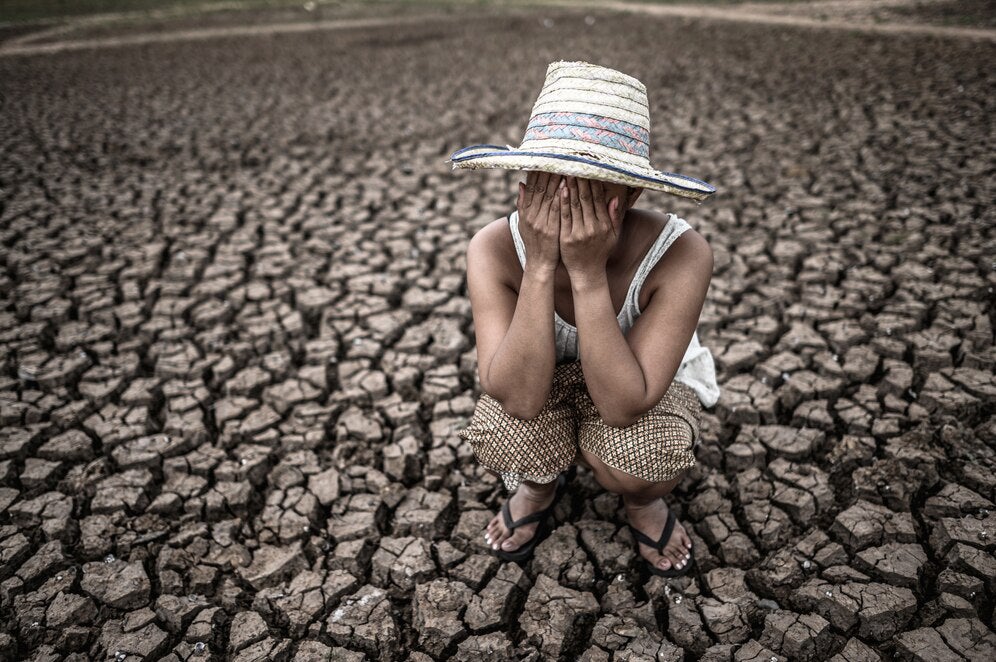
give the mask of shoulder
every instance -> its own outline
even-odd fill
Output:
[[[510,252],[515,256],[515,248],[508,216],[504,216],[488,223],[476,231],[468,243],[468,251],[485,252],[500,254]]]
[[[652,210],[639,210],[641,219],[653,224],[657,233],[663,230],[669,222],[675,224],[673,232],[679,236],[673,239],[663,255],[649,272],[646,281],[647,289],[652,291],[669,284],[676,288],[680,282],[682,287],[698,285],[708,287],[714,269],[714,257],[712,249],[707,239],[676,214],[664,213]]]
[[[468,271],[479,266],[486,266],[490,269],[499,271],[509,282],[514,281],[511,277],[514,269],[519,263],[507,215],[488,223],[479,229],[471,238],[467,247],[467,267]]]

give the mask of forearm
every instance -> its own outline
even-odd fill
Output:
[[[521,283],[516,306],[509,329],[494,355],[488,373],[493,397],[500,401],[506,412],[519,418],[530,418],[538,413],[548,399],[552,384],[555,362],[553,268],[532,267],[527,263]]]
[[[619,427],[625,426],[638,415],[646,396],[646,382],[640,365],[629,346],[618,322],[611,299],[607,277],[604,273],[571,280],[580,354],[584,376],[590,397],[602,418],[607,424]]]

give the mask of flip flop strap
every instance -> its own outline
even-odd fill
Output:
[[[662,553],[664,547],[668,541],[669,541],[676,522],[676,518],[671,508],[669,508],[667,519],[664,529],[660,538],[657,542],[656,547],[658,553]]]
[[[505,501],[502,507],[503,518],[506,529],[511,531],[523,525],[540,520],[548,514],[548,510],[544,509],[524,516],[513,522],[511,518],[509,505],[510,499]]]
[[[660,554],[670,537],[675,525],[676,521],[673,511],[669,507],[668,515],[664,529],[659,540],[655,541],[644,533],[630,524],[629,527],[637,540],[653,548]]]
[[[510,498],[506,500],[502,507],[503,520],[507,530],[511,531],[525,524],[531,523],[543,519],[556,505],[566,484],[566,478],[562,473],[558,478],[558,483],[555,492],[555,496],[553,502],[546,508],[524,516],[518,520],[512,521],[510,513]]]

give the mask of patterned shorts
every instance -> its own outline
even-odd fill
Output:
[[[507,414],[498,401],[484,392],[478,400],[473,416],[466,427],[457,431],[458,436],[469,442],[479,462],[487,469],[500,476],[509,492],[514,491],[522,480],[543,483],[549,482],[574,463],[580,448],[596,456],[607,465],[631,475],[654,482],[671,480],[683,471],[696,465],[695,451],[700,441],[700,421],[702,405],[695,391],[684,383],[674,380],[661,400],[638,420],[626,427],[613,427],[604,423],[589,395],[579,360],[558,364],[555,368],[551,393],[541,412],[533,419],[518,419]]]

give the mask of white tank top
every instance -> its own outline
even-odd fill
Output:
[[[646,277],[673,242],[691,225],[673,213],[667,213],[668,220],[641,263],[629,287],[622,309],[617,318],[625,336],[641,313],[638,302],[639,294]],[[720,391],[717,381],[714,361],[711,352],[700,344],[698,336],[695,330],[674,379],[694,389],[705,409],[711,407],[718,401]],[[576,327],[567,323],[554,311],[556,350],[556,363],[561,363],[579,360],[579,351]],[[526,261],[525,246],[518,229],[518,213],[516,209],[507,217],[520,264],[524,269]]]

